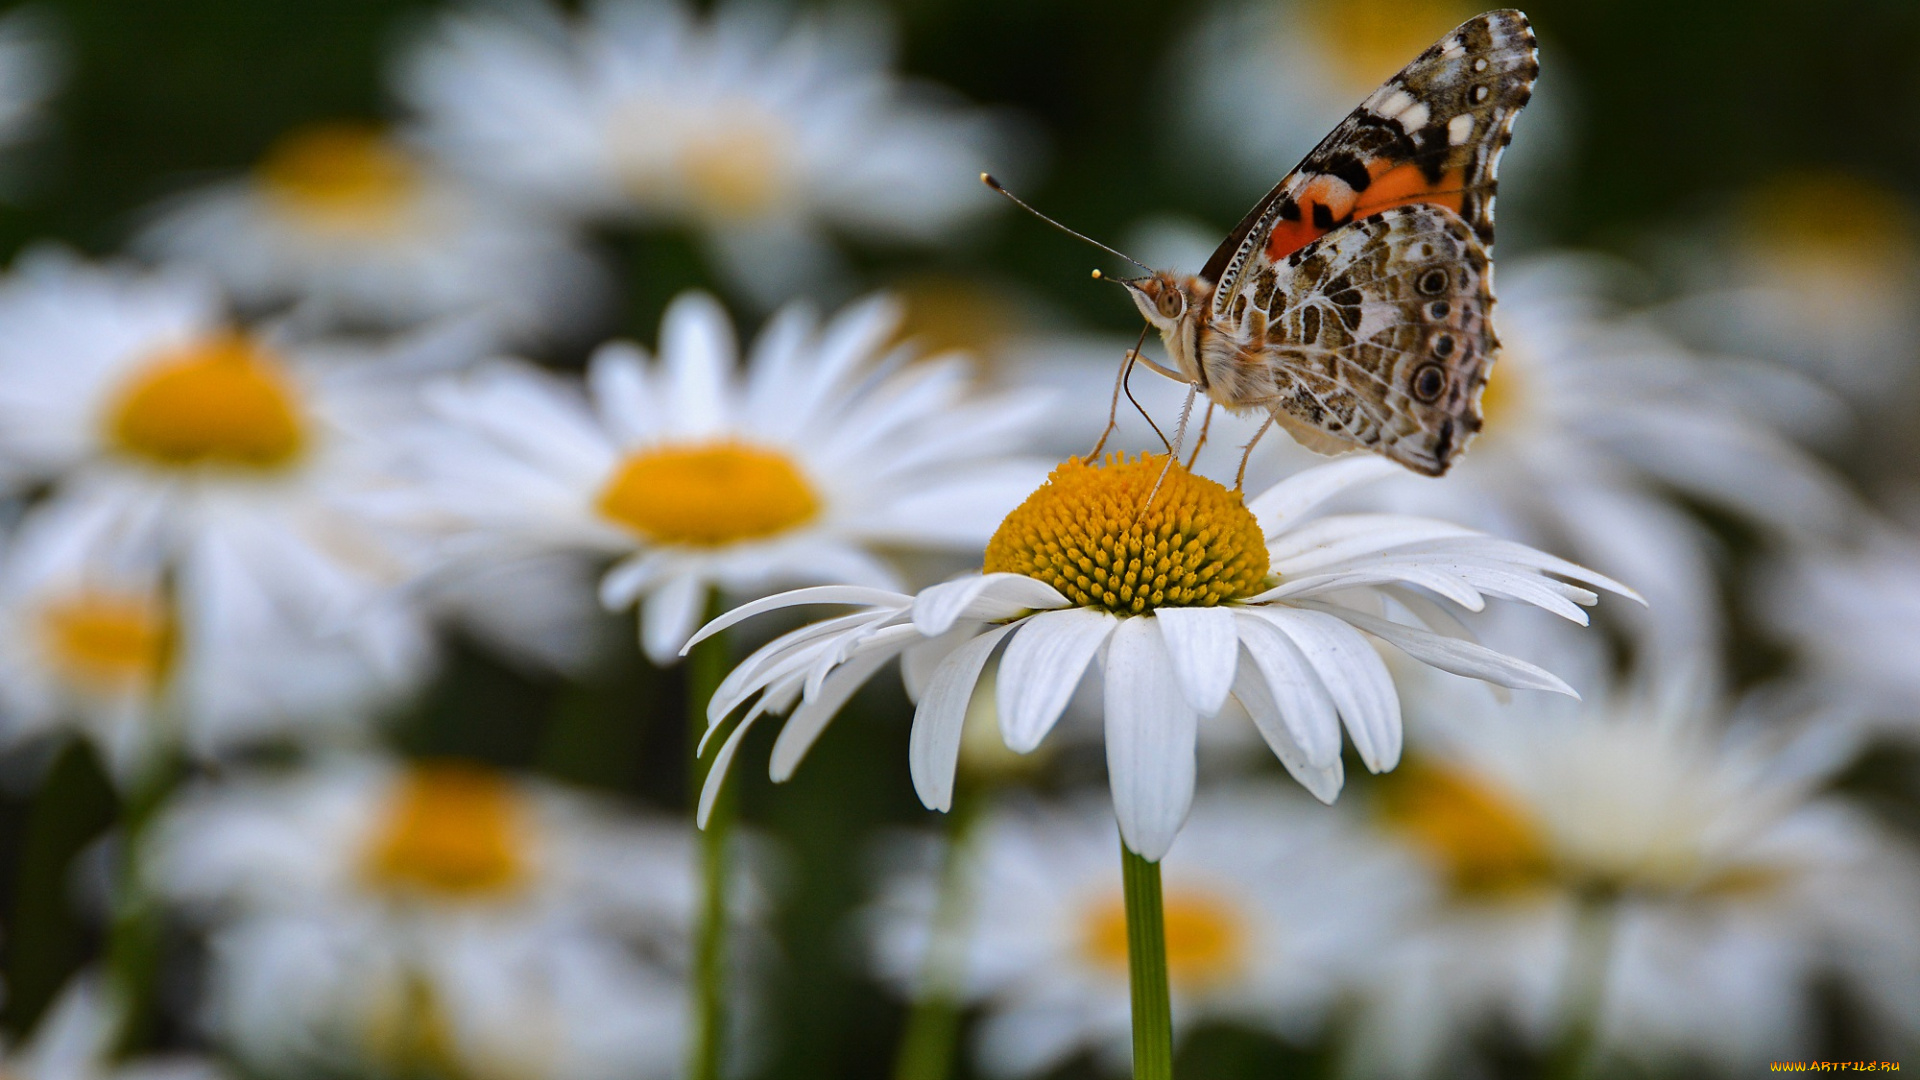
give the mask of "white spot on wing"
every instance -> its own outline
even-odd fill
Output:
[[[1405,111],[1416,104],[1414,97],[1403,89],[1395,89],[1374,109],[1378,114],[1387,118],[1400,119]],[[1417,125],[1408,124],[1403,120],[1403,126],[1411,128]]]
[[[1426,126],[1431,111],[1425,103],[1415,102],[1401,112],[1398,118],[1404,130],[1411,132]]]
[[[1463,114],[1453,118],[1447,125],[1450,145],[1459,145],[1464,143],[1471,137],[1474,126],[1474,116],[1470,114]]]

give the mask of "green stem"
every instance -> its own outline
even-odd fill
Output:
[[[1131,996],[1134,1080],[1171,1080],[1173,1069],[1171,1011],[1160,871],[1158,863],[1148,861],[1126,848],[1122,841],[1123,877]]]
[[[730,842],[736,815],[736,802],[731,786],[720,792],[705,829],[699,835],[702,876],[702,901],[695,926],[693,1026],[688,1077],[692,1080],[719,1080],[725,1047],[725,992]],[[685,667],[691,747],[690,797],[696,806],[711,758],[703,764],[696,750],[707,729],[706,707],[726,673],[729,656],[726,634],[717,634],[694,646]],[[709,604],[709,615],[719,615],[717,594]],[[717,738],[709,749],[717,755],[719,743]]]
[[[162,937],[160,910],[142,881],[142,848],[148,828],[184,773],[181,760],[169,749],[156,751],[153,758],[129,785],[122,804],[120,873],[106,948],[106,971],[123,1009],[113,1047],[115,1058],[125,1057],[143,1048],[150,1041],[156,1017],[154,990],[161,959]]]
[[[1615,899],[1609,891],[1597,890],[1582,894],[1577,902],[1566,970],[1559,1001],[1560,1031],[1544,1072],[1548,1080],[1582,1080],[1591,1070],[1605,993],[1617,920]]]
[[[986,793],[962,778],[946,821],[947,833],[941,884],[918,991],[895,1062],[894,1080],[946,1080],[951,1075],[960,1020],[960,986],[964,973],[973,904],[968,859],[973,827],[978,821]]]

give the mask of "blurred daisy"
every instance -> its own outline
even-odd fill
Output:
[[[30,1038],[22,1046],[0,1052],[0,1071],[13,1080],[217,1080],[227,1074],[209,1062],[182,1055],[140,1058],[124,1062],[115,1061],[113,1047],[120,1025],[120,1010],[101,978],[85,972],[70,981],[36,1023]]]
[[[369,124],[330,123],[294,130],[274,145],[250,175],[217,184],[172,201],[136,242],[137,247],[161,258],[205,268],[244,306],[264,308],[297,302],[304,313],[335,322],[393,328],[458,314],[478,318],[512,336],[576,329],[605,289],[590,258],[564,229],[523,208],[477,194],[430,168],[414,152]]]
[[[883,30],[869,16],[803,17],[789,25],[768,5],[732,4],[712,16],[698,15],[674,0],[605,0],[573,20],[529,7],[510,17],[469,11],[445,17],[400,66],[399,91],[419,111],[421,137],[453,169],[574,216],[686,225],[700,235],[720,267],[761,302],[774,302],[836,269],[826,234],[832,228],[879,240],[929,240],[993,203],[975,177],[988,166],[993,132],[987,121],[889,73]]]
[[[22,526],[21,546],[44,553],[11,570],[13,603],[49,584],[56,592],[91,583],[76,560],[95,557],[135,595],[165,589],[164,611],[143,600],[115,643],[143,656],[178,649],[169,685],[193,748],[207,751],[237,735],[300,728],[316,720],[363,720],[368,709],[417,683],[431,659],[426,626],[396,590],[418,569],[420,553],[383,522],[379,504],[395,487],[385,435],[413,407],[411,392],[424,371],[465,356],[465,338],[428,336],[367,353],[315,345],[295,346],[236,329],[222,315],[216,294],[189,278],[86,265],[56,252],[24,257],[0,289],[0,458],[14,483],[51,484],[50,501]],[[156,672],[151,658],[135,662],[145,686]]]
[[[1624,586],[1531,548],[1435,520],[1384,515],[1305,516],[1338,491],[1398,468],[1376,457],[1348,459],[1300,472],[1248,503],[1219,485],[1149,456],[1096,467],[1071,458],[1002,523],[987,548],[984,569],[911,596],[863,586],[816,586],[749,603],[708,625],[701,637],[771,609],[819,603],[855,605],[861,610],[788,633],[755,652],[724,681],[708,707],[709,737],[734,709],[758,698],[720,749],[702,797],[703,816],[741,739],[765,713],[793,711],[773,749],[771,775],[784,781],[845,700],[888,661],[901,656],[909,694],[919,702],[910,743],[911,774],[921,799],[929,808],[948,810],[965,714],[984,665],[1004,643],[995,690],[1001,734],[1009,749],[1029,753],[1046,737],[1097,656],[1104,671],[1105,744],[1113,801],[1128,848],[1151,862],[1165,855],[1186,817],[1194,792],[1197,727],[1235,699],[1291,774],[1324,802],[1342,787],[1341,725],[1370,771],[1390,770],[1399,760],[1402,736],[1399,698],[1375,639],[1423,663],[1504,685],[1573,692],[1547,671],[1468,641],[1436,597],[1477,611],[1489,596],[1535,605],[1582,624],[1599,587],[1632,596]],[[1393,620],[1402,611],[1419,625]]]
[[[1298,1042],[1315,1036],[1327,1012],[1401,916],[1419,902],[1421,874],[1389,850],[1349,834],[1336,820],[1278,792],[1250,790],[1198,800],[1184,844],[1163,863],[1164,915],[1177,1032],[1211,1022],[1239,1023]],[[961,998],[985,1011],[976,1035],[977,1061],[988,1076],[1045,1075],[1081,1051],[1094,1051],[1114,1071],[1123,1073],[1131,1052],[1126,927],[1111,811],[1102,804],[1081,804],[1070,810],[995,813],[971,835],[965,870],[973,912],[966,926]],[[890,873],[866,918],[878,971],[901,992],[914,993],[936,901],[936,883],[929,875],[903,868]]]
[[[1773,562],[1753,591],[1765,618],[1798,652],[1806,674],[1818,680],[1830,694],[1859,703],[1871,714],[1911,736],[1920,733],[1920,631],[1920,541],[1890,526],[1873,529],[1857,547],[1806,551]]]
[[[907,551],[976,550],[1042,473],[1040,468],[1005,456],[1031,429],[1041,403],[1028,396],[967,399],[965,368],[953,357],[901,366],[913,351],[888,346],[898,314],[884,299],[855,304],[821,327],[805,308],[791,306],[774,317],[751,348],[742,374],[730,320],[712,298],[690,293],[673,302],[663,321],[657,361],[626,342],[604,346],[591,361],[585,397],[570,383],[525,364],[499,363],[437,387],[431,399],[441,424],[423,433],[418,462],[458,560],[488,563],[554,551],[620,559],[599,585],[602,602],[616,610],[642,602],[642,642],[655,663],[669,663],[699,624],[712,590],[755,596],[785,583],[844,581],[880,588],[900,588],[901,574],[886,554]]]
[[[243,779],[189,793],[157,826],[148,853],[148,878],[164,896],[213,929],[207,1021],[220,1040],[248,1064],[272,1075],[337,1075],[339,1071],[585,1080],[681,1075],[688,994],[682,979],[696,886],[689,834],[681,823],[636,818],[533,781],[513,778],[472,763],[340,759],[285,777]]]
[[[1602,263],[1565,257],[1503,266],[1498,313],[1502,352],[1482,397],[1486,428],[1443,484],[1403,475],[1367,489],[1359,505],[1461,517],[1478,527],[1538,544],[1565,547],[1585,563],[1634,583],[1649,598],[1649,610],[1630,613],[1652,663],[1694,662],[1698,650],[1718,648],[1721,614],[1713,562],[1718,550],[1710,536],[1673,497],[1676,492],[1756,525],[1773,541],[1801,539],[1838,529],[1854,506],[1839,480],[1770,425],[1775,404],[1791,396],[1802,410],[1826,404],[1817,390],[1768,367],[1690,353],[1642,319],[1612,314],[1601,298],[1607,271]]]
[[[1658,1069],[1689,1061],[1743,1076],[1758,1061],[1819,1056],[1819,986],[1837,977],[1892,1050],[1920,1031],[1920,944],[1906,931],[1920,894],[1920,866],[1865,814],[1819,790],[1852,755],[1848,731],[1812,716],[1799,725],[1751,712],[1727,723],[1721,710],[1679,693],[1635,694],[1615,686],[1586,706],[1527,694],[1504,706],[1470,684],[1422,697],[1427,742],[1376,791],[1374,825],[1426,860],[1444,889],[1414,934],[1380,953],[1381,966],[1352,1039],[1358,1075],[1417,1076],[1455,1072],[1470,1038],[1496,1024],[1538,1050],[1563,1039],[1576,1014],[1590,1013],[1598,1053]]]
[[[1221,194],[1250,201],[1270,188],[1366,97],[1454,27],[1486,9],[1465,0],[1235,0],[1215,5],[1199,19],[1173,55],[1180,97],[1178,140],[1183,150],[1198,150],[1211,160],[1225,159],[1240,179]],[[1502,159],[1503,179],[1526,178],[1503,186],[1500,204],[1505,224],[1512,225],[1513,194],[1554,188],[1545,173],[1564,157],[1569,131],[1565,80],[1548,71],[1519,123],[1522,133]],[[1555,71],[1565,58],[1556,54]]]

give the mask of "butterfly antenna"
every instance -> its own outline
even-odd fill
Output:
[[[1153,269],[1140,261],[1073,229],[1046,215],[1012,193],[990,174],[982,172],[980,176],[982,182],[991,189],[1001,194],[1023,209],[1043,221],[1066,233],[1133,264],[1149,274],[1155,273]]]

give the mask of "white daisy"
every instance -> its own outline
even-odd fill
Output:
[[[1863,812],[1819,791],[1854,745],[1848,730],[1811,718],[1799,726],[1751,713],[1726,725],[1722,710],[1680,693],[1636,694],[1616,686],[1586,706],[1528,694],[1503,705],[1470,684],[1424,698],[1422,732],[1433,737],[1374,792],[1375,829],[1427,859],[1441,887],[1438,901],[1408,936],[1387,948],[1352,1040],[1357,1074],[1394,1077],[1456,1072],[1470,1040],[1492,1023],[1509,1029],[1536,1051],[1563,1039],[1572,1011],[1595,1012],[1597,1052],[1655,1069],[1705,1061],[1733,1076],[1769,1060],[1820,1057],[1818,985],[1836,976],[1865,1009],[1857,1018],[1890,1058],[1920,1031],[1920,948],[1906,929],[1920,897],[1920,865]]]
[[[1419,901],[1423,876],[1388,847],[1372,843],[1299,799],[1269,790],[1248,789],[1198,800],[1183,845],[1163,863],[1164,913],[1176,1033],[1209,1022],[1239,1023],[1297,1041],[1311,1039],[1374,948]],[[1126,927],[1112,813],[1105,805],[1083,804],[1067,810],[995,812],[970,835],[964,864],[971,917],[956,930],[964,941],[961,999],[985,1010],[976,1038],[977,1059],[987,1075],[1044,1075],[1078,1052],[1091,1050],[1116,1071],[1123,1071],[1131,1050]],[[914,869],[895,868],[866,916],[877,969],[898,991],[917,992],[938,882]]]
[[[418,463],[455,551],[486,564],[554,551],[620,559],[601,582],[600,597],[613,610],[643,601],[642,641],[655,662],[669,663],[699,623],[710,591],[755,595],[786,583],[841,581],[897,589],[901,579],[888,551],[975,550],[1042,472],[1039,467],[1003,456],[1031,429],[1039,404],[1029,396],[968,400],[965,369],[953,358],[904,365],[912,350],[888,346],[898,315],[884,299],[852,305],[822,327],[804,307],[789,307],[774,317],[751,348],[742,373],[729,317],[712,298],[691,293],[675,301],[664,317],[658,361],[627,342],[605,345],[591,360],[585,396],[571,382],[524,364],[499,362],[436,388],[431,400],[441,422],[422,437]]]
[[[25,257],[0,287],[0,465],[16,484],[50,483],[48,504],[33,512],[21,544],[41,547],[54,562],[88,556],[108,560],[108,572],[165,577],[180,656],[168,689],[193,749],[209,751],[237,736],[297,728],[313,720],[358,718],[424,676],[431,652],[425,624],[396,591],[418,569],[420,553],[383,522],[379,505],[395,485],[386,434],[412,408],[411,389],[428,370],[465,355],[466,339],[428,336],[370,355],[319,345],[287,345],[236,329],[221,314],[217,295],[189,278],[86,265],[57,252]],[[16,569],[16,588],[32,591],[37,570]]]
[[[512,336],[577,329],[606,291],[597,266],[565,229],[522,207],[480,195],[432,169],[412,151],[368,124],[333,123],[298,129],[277,142],[251,174],[190,193],[169,203],[136,242],[136,247],[164,259],[204,267],[239,303],[260,309],[298,301],[303,312],[328,320],[393,328],[458,314],[480,319]]]
[[[682,976],[696,891],[691,836],[680,822],[637,819],[566,792],[469,763],[341,759],[286,777],[244,779],[189,793],[158,824],[147,853],[146,881],[213,930],[207,1020],[217,1037],[243,1060],[274,1075],[307,1075],[345,1068],[382,1074],[539,1077],[572,1080],[678,1076],[684,1063],[687,994]]]
[[[71,980],[36,1023],[31,1035],[23,1045],[0,1052],[0,1071],[17,1080],[219,1080],[227,1074],[212,1063],[183,1055],[141,1058],[116,1063],[112,1049],[121,1024],[120,1007],[102,978],[85,972]]]
[[[725,271],[765,302],[818,281],[834,264],[823,236],[829,227],[883,240],[931,240],[993,202],[975,178],[989,163],[990,124],[889,73],[884,29],[853,13],[784,25],[773,7],[739,3],[706,17],[673,0],[605,0],[573,20],[527,6],[511,16],[467,12],[446,16],[401,65],[400,93],[419,111],[421,136],[452,168],[565,212],[599,218],[683,224],[696,230]]]
[[[1009,749],[1028,753],[1043,741],[1097,656],[1105,673],[1105,741],[1114,805],[1127,846],[1149,861],[1164,856],[1185,819],[1194,792],[1196,729],[1236,699],[1290,773],[1324,802],[1342,786],[1341,723],[1370,771],[1392,769],[1402,748],[1399,698],[1373,640],[1385,641],[1421,662],[1504,685],[1572,691],[1551,673],[1469,641],[1435,597],[1478,610],[1489,596],[1531,603],[1583,624],[1596,596],[1586,585],[1632,595],[1624,586],[1542,552],[1439,521],[1381,514],[1304,518],[1328,496],[1397,467],[1371,456],[1330,463],[1297,474],[1249,502],[1158,457],[1096,467],[1071,459],[1004,521],[987,548],[984,571],[907,595],[857,585],[803,589],[747,604],[709,625],[702,636],[774,608],[821,603],[858,605],[860,611],[790,632],[754,653],[725,680],[709,704],[709,737],[735,708],[759,697],[721,748],[701,799],[704,814],[742,737],[764,713],[794,710],[773,750],[772,776],[783,781],[848,696],[888,661],[901,654],[908,691],[919,703],[910,740],[912,780],[927,807],[948,809],[963,721],[982,667],[1004,642],[995,691],[1002,735]],[[1423,626],[1392,620],[1401,611]]]
[[[1676,491],[1760,527],[1766,539],[1788,541],[1834,531],[1853,511],[1853,501],[1838,479],[1769,424],[1771,404],[1792,390],[1797,409],[1825,404],[1818,391],[1770,367],[1690,353],[1643,319],[1611,313],[1601,297],[1610,270],[1588,259],[1566,257],[1502,265],[1497,315],[1503,348],[1482,399],[1486,428],[1443,483],[1403,475],[1368,489],[1356,505],[1461,517],[1479,528],[1569,550],[1586,564],[1635,583],[1652,605],[1633,624],[1653,662],[1690,661],[1698,650],[1717,648],[1721,617],[1713,561],[1718,549],[1707,532],[1671,497]]]
[[[1769,565],[1753,590],[1762,614],[1798,654],[1805,674],[1819,681],[1829,694],[1855,701],[1892,730],[1911,736],[1920,732],[1920,630],[1920,540],[1894,526],[1874,527],[1857,547],[1803,551]]]

